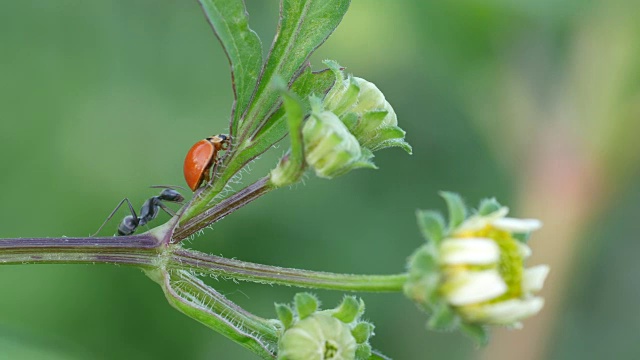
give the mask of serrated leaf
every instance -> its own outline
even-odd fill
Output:
[[[240,125],[242,134],[250,134],[262,127],[269,116],[278,106],[278,94],[273,88],[271,83],[277,75],[285,79],[291,79],[291,84],[302,72],[310,55],[330,36],[342,19],[348,8],[350,0],[281,0],[280,7],[280,16],[277,33],[268,58],[264,66],[258,82],[258,87],[246,117]]]
[[[433,241],[436,245],[440,243],[444,235],[445,224],[445,220],[439,212],[430,210],[417,210],[416,215],[419,229],[427,241]]]
[[[465,204],[459,194],[444,191],[439,193],[445,200],[447,204],[449,212],[449,229],[452,229],[460,225],[465,219],[467,214]]]
[[[249,27],[247,14],[243,0],[199,0],[201,6],[218,39],[221,43],[231,66],[232,84],[235,100],[231,122],[231,136],[235,135],[239,119],[246,109],[256,86],[257,79],[263,65],[262,52],[262,46],[258,35]]]

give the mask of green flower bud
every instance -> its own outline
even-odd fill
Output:
[[[361,78],[349,76],[345,78],[340,66],[335,61],[325,61],[336,77],[336,82],[324,99],[324,104],[327,110],[334,112],[347,126],[350,132],[355,136],[362,146],[373,152],[388,147],[400,147],[411,154],[411,146],[404,140],[405,131],[398,127],[397,117],[395,111],[375,84]]]
[[[314,169],[317,176],[330,179],[357,168],[376,168],[370,159],[373,155],[366,149],[361,149],[360,145],[357,140],[335,114],[329,111],[322,111],[320,104],[313,104],[314,109],[304,125],[303,132],[304,149],[306,162]],[[312,98],[312,102],[317,101]]]
[[[364,309],[364,303],[351,296],[346,297],[337,308],[328,310],[318,310],[318,302],[315,296],[305,293],[295,295],[295,313],[292,317],[294,322],[290,322],[289,312],[291,308],[284,305],[276,305],[276,310],[281,320],[290,323],[290,325],[283,324],[283,330],[278,343],[278,360],[365,360],[371,356],[371,347],[368,343],[369,338],[373,333],[373,324],[358,320]],[[309,313],[310,309],[314,309],[313,313]]]
[[[292,311],[290,307],[286,305],[282,304],[275,304],[277,316],[284,327],[285,329],[291,327],[294,321],[294,316]]]
[[[294,296],[294,301],[298,315],[302,319],[303,319],[315,312],[318,308],[319,305],[318,300],[314,295],[307,293],[299,293]]]
[[[429,328],[447,330],[458,327],[484,342],[484,325],[497,325],[520,326],[519,321],[540,311],[543,305],[543,299],[532,295],[541,289],[549,270],[548,266],[541,265],[530,268],[524,268],[524,260],[531,252],[530,248],[516,236],[538,229],[541,225],[538,220],[507,218],[508,208],[499,206],[495,200],[484,200],[476,214],[466,218],[466,209],[460,197],[454,194],[443,194],[449,206],[450,226],[445,230],[441,215],[431,212],[418,212],[419,222],[428,242],[414,253],[409,260],[410,277],[405,286],[405,294],[430,314]]]
[[[350,323],[354,321],[364,310],[364,303],[362,300],[358,301],[354,296],[348,296],[343,299],[343,302],[335,309],[333,316],[346,323]]]
[[[287,360],[351,360],[355,359],[357,344],[352,334],[348,325],[326,313],[316,313],[300,321],[290,328],[286,330],[280,339],[279,344],[278,359]]]

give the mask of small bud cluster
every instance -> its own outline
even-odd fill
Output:
[[[317,176],[330,179],[357,168],[376,168],[370,160],[373,156],[371,152],[361,147],[358,141],[336,115],[330,111],[323,110],[320,101],[316,98],[311,98],[312,111],[303,128],[303,136],[305,148],[305,157],[308,164],[314,169]]]
[[[359,320],[364,311],[364,302],[348,295],[337,308],[328,310],[319,310],[319,302],[313,295],[306,293],[298,293],[294,299],[294,306],[276,304],[276,310],[282,326],[278,344],[278,360],[360,360],[369,359],[372,352],[368,340],[373,334],[373,324]]]
[[[411,146],[404,140],[405,132],[397,126],[397,117],[392,107],[386,100],[383,93],[372,83],[360,78],[350,76],[345,77],[339,65],[332,61],[325,61],[336,76],[335,84],[322,101],[316,98],[310,98],[312,111],[303,128],[306,162],[314,169],[317,176],[330,179],[357,168],[376,168],[372,161],[374,151],[390,147],[400,147],[411,154]]]
[[[459,328],[483,344],[487,339],[484,325],[495,325],[520,326],[519,321],[539,312],[543,305],[543,299],[532,295],[541,289],[549,270],[546,264],[524,269],[524,260],[532,253],[525,240],[531,231],[538,229],[541,225],[538,220],[507,218],[508,209],[499,205],[495,200],[483,200],[476,214],[467,217],[465,205],[457,194],[443,193],[449,207],[450,218],[448,227],[439,213],[428,211],[418,211],[418,218],[421,229],[428,241],[409,258],[409,279],[405,286],[405,294],[431,315],[428,325],[434,329],[448,330]]]
[[[363,148],[366,148],[372,152],[389,147],[400,147],[410,154],[412,150],[410,145],[404,140],[405,131],[398,127],[398,123],[396,113],[383,94],[376,85],[364,79],[349,75],[345,78],[340,66],[334,61],[326,60],[325,64],[333,71],[336,77],[336,82],[324,99],[325,108],[338,116],[357,139]]]

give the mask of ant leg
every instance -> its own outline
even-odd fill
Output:
[[[173,217],[174,216],[177,214],[174,212],[164,204],[162,202],[158,202],[158,204],[157,205],[168,214]]]
[[[90,237],[95,237],[102,229],[107,223],[114,215],[124,203],[126,201],[133,216],[136,220],[138,218],[136,213],[131,203],[128,198],[124,198],[115,208],[99,228],[94,234],[90,235]]]

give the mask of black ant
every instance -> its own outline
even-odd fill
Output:
[[[106,224],[114,215],[125,202],[128,204],[131,214],[124,217],[117,229],[117,236],[124,236],[133,234],[138,227],[145,225],[157,217],[160,208],[172,216],[176,214],[166,206],[163,201],[178,203],[182,203],[185,199],[179,192],[171,188],[163,186],[151,186],[154,188],[161,187],[165,187],[158,196],[154,196],[145,201],[141,208],[139,218],[128,198],[124,198],[116,207],[96,232],[92,237],[99,233]]]

